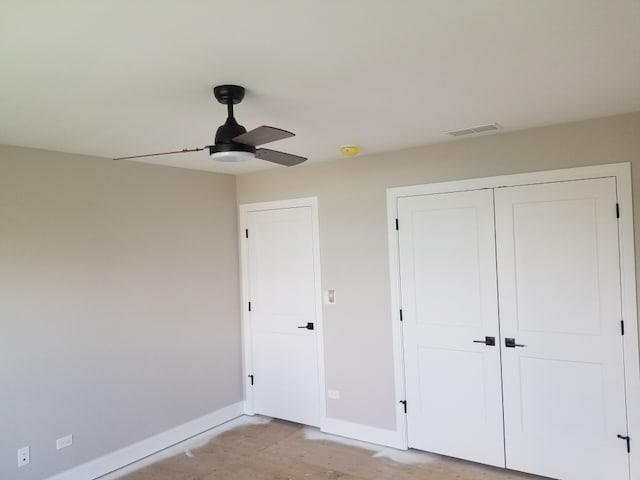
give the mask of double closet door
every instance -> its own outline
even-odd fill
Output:
[[[616,213],[616,184],[614,178],[592,179],[404,197],[398,199],[400,277],[409,447],[565,480],[629,480],[629,461],[626,445],[619,439],[627,433],[621,311],[618,233]]]

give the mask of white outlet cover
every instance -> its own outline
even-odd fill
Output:
[[[56,444],[56,449],[58,450],[71,446],[73,443],[73,436],[71,435],[67,435],[67,436],[57,439]]]
[[[335,400],[339,400],[340,395],[338,390],[328,390],[327,393],[328,398],[331,399]]]
[[[29,464],[30,462],[30,449],[27,445],[27,447],[20,448],[17,453],[18,453],[18,467],[21,467]]]

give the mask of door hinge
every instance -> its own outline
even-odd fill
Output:
[[[248,310],[250,313],[251,309],[251,303],[249,300],[248,305]]]
[[[628,436],[623,436],[618,434],[617,437],[618,438],[626,441],[627,451],[629,454],[630,452],[630,437]]]
[[[254,384],[254,375],[248,375],[248,377],[250,380],[250,385],[253,386]]]
[[[621,327],[621,335],[625,335],[624,322],[624,320],[622,320],[620,321]]]
[[[245,238],[249,239],[248,238],[248,229],[245,229]]]
[[[399,221],[397,217],[395,220],[395,228],[398,232],[399,228]]]
[[[616,203],[616,218],[620,218],[620,212],[619,203]]]
[[[406,415],[407,411],[407,402],[406,400],[402,400],[398,402],[402,404],[403,404],[404,412]]]
[[[400,321],[403,321],[403,312],[401,308],[399,311],[400,319]]]

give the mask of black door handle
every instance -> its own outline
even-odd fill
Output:
[[[314,330],[314,323],[312,322],[308,322],[306,325],[302,326],[298,326],[297,328],[302,329]]]
[[[522,344],[517,344],[514,338],[505,338],[505,347],[511,348],[520,347],[526,347],[526,345]]]
[[[486,336],[485,339],[486,340],[475,340],[472,342],[477,343],[482,343],[488,346],[495,346],[495,337]]]

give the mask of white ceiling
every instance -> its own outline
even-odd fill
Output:
[[[273,0],[109,0],[2,0],[0,7],[0,143],[110,157],[202,146],[212,143],[216,128],[225,120],[226,110],[212,96],[212,86],[229,82],[247,87],[245,101],[236,108],[236,119],[248,129],[267,124],[296,132],[298,136],[268,146],[308,157],[313,162],[339,158],[338,146],[348,143],[361,144],[361,155],[453,140],[444,132],[498,121],[506,131],[640,110],[640,2],[636,0]],[[281,167],[257,160],[231,165],[211,160],[206,152],[155,158],[154,163],[231,173]]]

